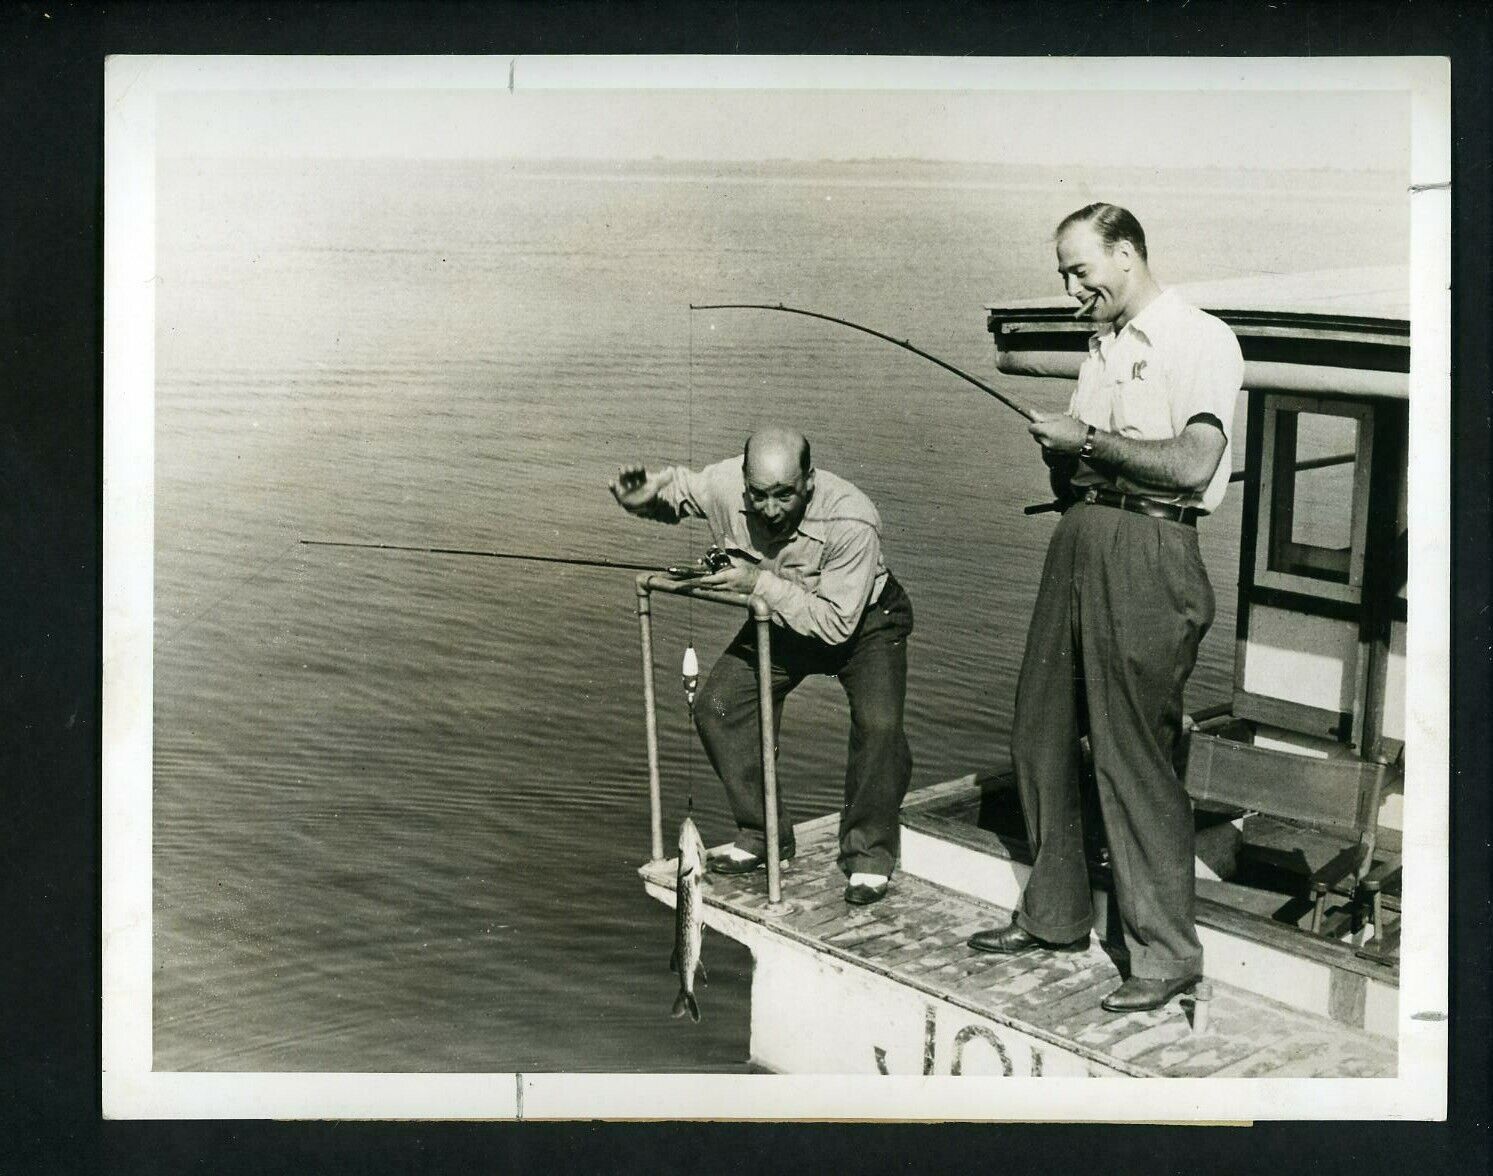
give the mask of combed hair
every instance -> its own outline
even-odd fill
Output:
[[[1143,260],[1148,260],[1145,232],[1135,216],[1125,208],[1104,202],[1095,202],[1068,215],[1059,225],[1054,235],[1054,240],[1072,226],[1086,223],[1091,225],[1107,249],[1111,250],[1122,240],[1129,241]]]
[[[800,472],[806,476],[812,468],[811,447],[809,441],[805,436],[799,456],[799,462]],[[743,462],[747,461],[749,454],[751,437],[749,436],[743,446]]]

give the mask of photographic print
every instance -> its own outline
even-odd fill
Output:
[[[1449,136],[1446,63],[1439,60],[111,57],[106,82],[104,1101],[108,1116],[1041,1119],[1439,1118],[1445,1115],[1447,746]]]

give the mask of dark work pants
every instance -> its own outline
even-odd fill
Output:
[[[847,694],[851,717],[844,806],[841,813],[839,864],[842,871],[890,875],[899,857],[899,810],[911,777],[911,755],[904,731],[907,643],[914,622],[910,602],[896,580],[889,575],[879,600],[866,608],[856,632],[844,643],[833,646],[774,625],[771,644],[774,747],[780,730],[783,701],[810,673],[836,676]],[[712,669],[695,708],[696,724],[710,761],[723,782],[739,829],[736,846],[759,855],[766,852],[758,697],[755,622],[746,623]],[[785,850],[793,846],[792,824],[779,784],[779,843]]]
[[[1201,970],[1202,950],[1194,924],[1194,827],[1191,805],[1172,764],[1183,712],[1183,689],[1214,611],[1214,600],[1192,527],[1096,504],[1071,506],[1059,523],[1048,551],[1018,684],[1011,749],[1034,863],[1015,921],[1041,939],[1063,943],[1086,935],[1092,928],[1091,892],[1085,865],[1080,796],[1084,767],[1079,738],[1088,732],[1100,807],[1110,848],[1117,902],[1132,975],[1144,978],[1178,978]]]

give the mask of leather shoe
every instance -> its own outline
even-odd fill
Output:
[[[754,855],[744,858],[738,858],[725,853],[708,855],[706,865],[710,872],[726,876],[745,875],[760,869],[765,869],[767,863],[765,855]],[[790,846],[780,851],[780,863],[786,865],[795,855],[796,850]]]
[[[844,893],[844,899],[848,904],[857,905],[868,905],[879,901],[886,896],[888,887],[885,883],[879,886],[860,884],[848,885]]]
[[[1176,978],[1146,978],[1131,976],[1101,1001],[1101,1006],[1105,1011],[1126,1013],[1159,1009],[1175,996],[1191,991],[1201,978],[1200,973]]]
[[[1051,942],[1040,939],[1012,922],[1009,926],[976,933],[968,942],[970,947],[978,951],[1007,955],[1014,955],[1036,950],[1046,950],[1068,953],[1078,953],[1087,950],[1089,940],[1087,936],[1068,942]]]

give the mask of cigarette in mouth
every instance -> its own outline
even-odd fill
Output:
[[[1085,302],[1083,302],[1073,313],[1073,317],[1078,318],[1084,317],[1090,312],[1097,301],[1097,294]]]

